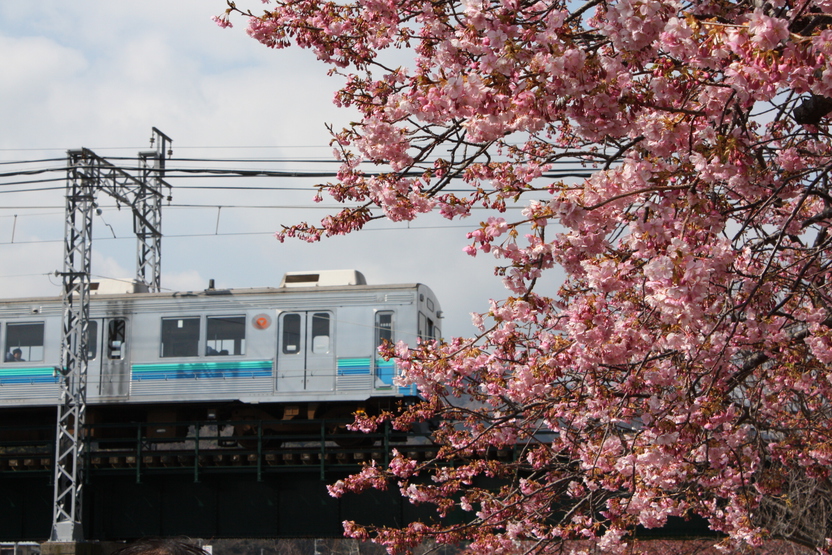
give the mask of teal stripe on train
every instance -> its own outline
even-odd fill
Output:
[[[386,361],[382,359],[378,359],[376,362],[377,368],[377,378],[387,386],[393,386],[393,379],[395,375],[395,362],[391,360]]]
[[[159,380],[245,378],[260,377],[272,377],[272,361],[235,361],[213,362],[144,364],[132,364],[132,381]],[[337,372],[339,376],[351,376],[370,375],[371,369],[371,358],[337,359]],[[376,378],[386,386],[392,386],[395,373],[395,362],[378,359],[376,363]]]
[[[36,367],[32,368],[10,367],[0,368],[0,385],[29,384],[58,384],[60,379],[53,367]]]
[[[337,374],[340,376],[349,376],[366,375],[370,374],[371,369],[370,362],[370,358],[340,358],[337,362]]]
[[[132,365],[131,381],[194,379],[216,379],[241,378],[272,377],[272,362],[268,360],[262,361],[234,361],[183,363],[139,364]]]
[[[372,369],[370,358],[345,358],[337,360],[337,374],[340,376],[350,376],[369,375]],[[381,359],[376,359],[376,378],[386,386],[392,386],[395,373],[395,363],[392,361],[385,361]]]

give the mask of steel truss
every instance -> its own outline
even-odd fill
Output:
[[[102,192],[115,199],[118,205],[132,208],[135,231],[138,241],[137,280],[153,291],[160,290],[161,226],[162,186],[171,187],[163,180],[165,155],[169,155],[171,139],[154,127],[150,145],[156,144],[155,151],[139,153],[140,177],[135,177],[87,149],[68,151],[67,184],[65,223],[63,285],[63,319],[60,376],[61,392],[57,418],[54,475],[54,503],[51,542],[75,542],[83,540],[82,517],[82,502],[84,439],[81,432],[85,420],[88,358],[87,339],[89,319],[92,225],[96,204],[96,194]]]

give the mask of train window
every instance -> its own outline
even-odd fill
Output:
[[[98,322],[93,320],[88,322],[87,341],[87,360],[95,360],[97,356]]]
[[[122,360],[124,357],[124,346],[126,339],[126,320],[118,318],[109,321],[107,332],[107,358],[110,360]]]
[[[393,312],[376,312],[375,333],[375,344],[377,347],[382,345],[386,341],[391,343],[394,341],[393,336]]]
[[[387,342],[394,342],[394,313],[391,311],[376,312],[375,319],[375,342],[376,348]],[[391,361],[383,361],[377,355],[375,361],[376,383],[376,387],[383,388],[388,388],[392,386],[395,373],[395,364]]]
[[[315,354],[321,354],[328,353],[330,349],[330,315],[327,313],[314,313],[312,319],[312,352]]]
[[[433,321],[420,312],[419,315],[419,326],[418,333],[420,338],[425,340],[437,338],[438,334],[438,329],[435,329]]]
[[[235,317],[223,316],[221,317],[207,317],[206,356],[235,355],[241,355],[245,354],[245,316]]]
[[[301,328],[301,318],[300,314],[289,313],[284,315],[283,320],[283,335],[282,339],[283,345],[283,354],[297,354],[300,350]]]
[[[193,317],[183,318],[162,318],[162,334],[161,357],[179,357],[198,356],[199,345],[200,317]]]
[[[16,324],[10,323],[6,325],[6,351],[5,358],[6,362],[43,361],[43,349],[44,327],[43,322],[35,323]]]

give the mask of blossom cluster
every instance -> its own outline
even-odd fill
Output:
[[[581,3],[561,0],[274,0],[265,14],[249,14],[249,34],[269,47],[307,47],[345,81],[335,102],[358,109],[362,119],[333,137],[343,163],[337,182],[320,186],[335,199],[364,202],[320,223],[287,227],[280,235],[314,240],[359,229],[378,214],[404,221],[434,209],[448,219],[465,218],[475,206],[492,212],[468,233],[467,255],[493,255],[508,295],[473,317],[478,336],[394,347],[385,353],[399,361],[400,384],[417,384],[424,402],[396,415],[382,415],[401,429],[416,421],[438,419],[436,460],[417,462],[397,453],[388,468],[372,467],[331,487],[333,495],[375,487],[396,487],[413,503],[436,505],[437,520],[396,529],[368,529],[351,522],[346,531],[402,551],[429,537],[443,543],[467,542],[472,553],[554,552],[574,540],[606,553],[632,546],[636,527],[661,528],[672,518],[701,518],[726,537],[723,547],[756,546],[773,537],[824,551],[832,531],[809,520],[814,499],[787,492],[824,490],[832,461],[832,298],[829,291],[832,205],[829,115],[832,110],[832,2],[821,0],[722,1],[620,0]],[[396,68],[382,62],[384,50],[410,57]],[[488,456],[497,448],[517,454],[508,461]],[[238,9],[233,5],[217,22],[225,27]],[[372,429],[372,414],[356,424],[357,429]],[[509,206],[522,206],[522,216],[507,218]],[[558,171],[563,163],[582,168],[575,172]],[[369,164],[385,170],[364,173]]]

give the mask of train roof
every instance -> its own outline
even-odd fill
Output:
[[[213,284],[213,280],[209,280],[209,285],[205,290],[149,292],[145,284],[131,279],[110,279],[91,283],[91,302],[97,299],[128,298],[137,299],[216,296],[229,295],[237,296],[271,294],[291,294],[324,290],[335,292],[340,291],[410,289],[415,289],[420,286],[428,287],[418,283],[388,284],[367,284],[362,273],[354,270],[327,270],[315,272],[289,272],[284,275],[279,287],[264,287],[216,289]],[[8,304],[42,302],[61,302],[61,296],[49,297],[25,297],[0,299],[0,304]]]

